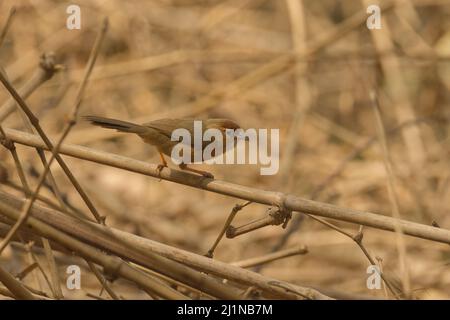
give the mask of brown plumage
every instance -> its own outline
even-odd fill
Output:
[[[115,129],[121,132],[132,133],[136,134],[140,137],[147,143],[156,147],[161,157],[162,163],[159,168],[167,167],[167,163],[163,155],[171,156],[172,148],[180,142],[177,141],[171,141],[172,132],[176,129],[181,128],[187,129],[191,134],[191,155],[194,155],[193,145],[194,141],[194,123],[195,119],[160,119],[151,121],[141,125],[115,119],[93,116],[84,117],[94,125],[110,129]],[[202,121],[203,132],[208,129],[212,128],[219,129],[225,138],[225,129],[237,129],[241,127],[233,121],[226,119],[207,119]],[[181,164],[179,168],[201,174],[206,177],[213,177],[210,173],[190,168],[185,164]],[[210,142],[203,142],[203,148]],[[225,152],[226,145],[224,141],[224,148],[221,152]],[[219,154],[213,155],[218,156]]]

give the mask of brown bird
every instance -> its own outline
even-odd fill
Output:
[[[191,135],[191,158],[193,163],[194,147],[194,123],[195,119],[164,119],[154,120],[140,125],[120,120],[94,116],[87,116],[83,117],[94,125],[115,130],[122,132],[137,134],[145,142],[156,147],[160,155],[162,163],[158,166],[159,170],[168,166],[163,154],[171,156],[172,148],[180,142],[177,141],[171,141],[172,132],[176,129],[183,128],[188,130]],[[238,129],[241,127],[232,120],[224,119],[208,119],[197,121],[202,121],[202,136],[205,130],[214,128],[220,130],[225,140],[225,129]],[[200,174],[206,177],[213,178],[211,173],[187,167],[186,163],[182,163],[178,166],[182,169]],[[211,155],[214,157],[226,152],[226,144],[224,141],[223,146],[223,150],[219,150],[219,153]],[[203,142],[202,150],[211,142]]]

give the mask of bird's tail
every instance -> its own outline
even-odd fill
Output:
[[[134,133],[138,134],[143,133],[148,129],[141,125],[115,119],[108,118],[95,116],[84,116],[85,119],[91,122],[91,124],[102,127],[111,129],[115,129],[118,131],[123,132]]]

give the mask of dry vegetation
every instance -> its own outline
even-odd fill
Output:
[[[366,26],[366,8],[372,1],[254,0],[226,0],[78,1],[82,11],[82,30],[65,29],[67,1],[0,1],[0,65],[3,69],[0,96],[1,147],[0,152],[0,250],[0,298],[135,299],[174,298],[276,298],[280,299],[369,298],[450,299],[449,245],[450,241],[450,94],[450,1],[382,1],[382,30],[369,31]],[[235,120],[244,128],[280,128],[280,172],[275,176],[261,176],[256,165],[198,166],[215,174],[215,182],[170,168],[157,177],[158,153],[135,136],[92,127],[79,116],[89,114],[142,122],[163,117],[225,117]],[[210,249],[235,204],[247,206],[235,210],[234,228],[249,224],[252,231],[231,239],[223,238],[211,259],[202,256]],[[382,268],[384,281],[380,290],[366,289],[367,267],[374,262]],[[278,208],[295,211],[286,228],[270,225],[254,230],[255,223],[283,223],[267,213]],[[81,269],[81,290],[66,289],[67,266],[78,265]],[[3,240],[27,205],[33,209],[10,243]],[[45,137],[51,139],[56,158],[44,180],[44,163],[54,159]],[[36,188],[42,185],[38,199],[32,204]]]

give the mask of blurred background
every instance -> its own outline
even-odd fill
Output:
[[[284,192],[341,206],[392,216],[392,208],[387,187],[388,179],[377,134],[377,123],[369,92],[377,95],[386,132],[400,214],[403,219],[450,229],[450,93],[450,1],[381,1],[381,29],[368,30],[366,24],[368,1],[256,0],[227,0],[76,1],[81,10],[81,30],[68,30],[66,26],[68,1],[32,0],[0,1],[0,27],[4,24],[13,5],[17,9],[0,50],[0,64],[16,88],[23,86],[37,68],[42,52],[53,52],[57,63],[65,67],[36,90],[27,101],[49,136],[57,140],[66,123],[93,44],[104,17],[109,18],[109,29],[104,40],[81,106],[80,115],[92,114],[138,122],[167,117],[223,117],[232,119],[245,128],[280,128],[280,171],[274,176],[260,176],[259,165],[235,165],[195,166],[213,173],[217,179],[262,189]],[[110,226],[203,255],[215,240],[233,206],[243,201],[68,157],[64,158]],[[306,244],[309,253],[272,262],[258,269],[262,274],[297,284],[375,297],[385,297],[385,290],[368,290],[366,285],[368,261],[360,249],[351,239],[305,216],[281,248]],[[449,249],[447,245],[406,237],[406,256],[413,297],[423,299],[450,299]],[[80,119],[66,141],[153,163],[160,161],[156,150],[137,137],[95,127]],[[271,226],[231,239],[224,239],[216,249],[215,259],[232,262],[268,254],[290,228]],[[393,233],[364,228],[364,244],[392,281],[400,283],[399,255]],[[86,292],[99,292],[99,285],[82,260],[61,255],[57,259],[59,270],[64,277],[67,264],[76,263],[83,267],[82,290],[64,293],[70,297],[87,299]],[[0,263],[13,274],[19,272],[26,257],[22,244],[14,244],[1,255]],[[42,166],[33,149],[16,145],[33,187]],[[53,165],[53,174],[69,204],[86,211],[85,206],[58,166]],[[265,216],[267,207],[252,203],[240,212],[232,224],[238,226]],[[10,173],[8,181],[19,184],[9,150],[0,148],[0,162]],[[127,298],[146,298],[125,280],[118,280],[112,286]],[[20,114],[15,112],[2,123],[3,127],[25,130]],[[25,281],[36,282],[45,290],[45,283],[36,269]],[[352,234],[357,234],[359,225],[332,222]],[[0,89],[0,104],[10,97],[5,89]],[[4,183],[0,190],[20,194]],[[47,187],[41,194],[53,197]]]

